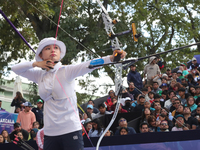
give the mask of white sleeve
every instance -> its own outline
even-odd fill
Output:
[[[69,81],[71,81],[75,78],[79,76],[86,75],[84,74],[89,73],[91,72],[95,69],[96,69],[98,68],[90,69],[87,67],[89,66],[91,61],[87,61],[77,65],[71,65],[67,66],[65,71],[66,73],[66,79]],[[111,63],[113,63],[110,60],[110,56],[107,56],[102,58],[104,60],[104,64]]]
[[[39,83],[37,82],[38,76],[40,76],[41,70],[35,70],[33,66],[32,67],[33,62],[24,62],[17,64],[12,67],[11,70],[16,73],[16,74],[24,77],[34,82]]]

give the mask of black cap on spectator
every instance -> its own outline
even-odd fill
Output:
[[[140,97],[139,95],[139,100],[141,98],[145,98],[144,94],[143,96],[142,94]]]
[[[20,123],[17,122],[14,124],[14,128],[20,127]]]
[[[177,90],[180,91],[185,92],[185,88],[182,87]]]

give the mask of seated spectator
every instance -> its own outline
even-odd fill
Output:
[[[6,143],[5,142],[3,135],[0,134],[0,144]]]
[[[125,127],[121,127],[119,130],[120,135],[127,135],[128,133],[128,129]]]
[[[181,79],[185,77],[182,75],[182,70],[178,70],[177,73],[178,78]],[[181,65],[179,68],[182,67]]]
[[[131,104],[131,100],[128,96],[126,99],[125,97],[125,105],[121,107],[124,109],[128,112],[133,112],[134,110],[134,108]]]
[[[189,96],[187,99],[187,103],[184,105],[187,106],[191,109],[191,112],[197,109],[197,105],[195,104],[195,100],[193,96]]]
[[[164,120],[162,120],[160,124],[160,132],[169,132],[169,130],[168,121]]]
[[[159,86],[158,82],[153,82],[153,88],[152,93],[153,91],[156,95],[157,92],[157,94],[161,94],[162,89],[159,88]]]
[[[140,91],[142,89],[143,85],[141,76],[139,72],[137,72],[135,64],[134,64],[130,66],[130,71],[127,76],[127,79],[128,83],[133,82],[137,89],[138,88]]]
[[[173,79],[174,80],[171,80],[169,87],[169,91],[172,91],[170,90],[174,91],[174,89],[175,91],[174,86],[177,82],[177,81]]]
[[[130,81],[129,86],[127,89],[128,92],[133,95],[134,99],[136,99],[136,95],[141,93],[135,88],[135,87],[133,82],[131,82]]]
[[[198,124],[198,120],[195,118],[191,116],[191,110],[187,105],[184,109],[183,114],[184,114],[185,124],[187,124],[189,128],[190,129],[195,130],[197,128]]]
[[[192,95],[190,96],[195,96],[196,94],[195,87],[194,86],[190,86],[188,92],[190,94]]]
[[[148,108],[152,111],[155,111],[155,108],[151,107],[151,103],[149,101],[145,101],[144,103],[144,107],[147,108]]]
[[[164,107],[165,107],[169,110],[172,105],[172,100],[173,96],[177,95],[176,94],[173,90],[168,92],[170,93],[168,95],[169,99],[166,101],[165,102]]]
[[[162,94],[161,95],[164,103],[169,99],[168,96],[168,90],[162,91]]]
[[[172,112],[176,109],[175,104],[175,100],[179,98],[177,96],[173,96],[172,101],[172,105],[169,110],[171,112]]]
[[[172,121],[173,119],[172,113],[166,108],[164,106],[161,110],[161,114],[162,114],[166,115],[169,119],[170,120]]]
[[[178,82],[174,85],[174,90],[176,94],[177,95],[178,95],[179,89],[184,86],[180,85],[182,84]]]
[[[32,129],[31,129],[30,133],[31,139],[28,141],[36,141],[36,137],[38,130],[39,129],[34,128]]]
[[[200,106],[199,104],[196,110],[192,112],[192,116],[198,120],[198,130],[200,127]]]
[[[195,89],[196,96],[195,94],[194,98],[197,99],[199,96],[200,98],[200,86],[196,86]]]
[[[149,108],[144,108],[144,111],[142,113],[140,122],[142,123],[143,122],[147,122],[148,117],[151,115],[152,115],[152,113]]]
[[[149,126],[147,122],[142,122],[140,125],[140,133],[144,133],[149,132],[149,130],[148,126]]]
[[[15,137],[14,135],[18,133],[19,132],[21,132],[24,138],[24,140],[28,140],[29,133],[27,133],[29,132],[21,128],[20,124],[16,122],[14,125],[14,129],[11,133],[10,136],[10,140],[12,140],[13,141]]]
[[[39,129],[40,125],[38,121],[36,121],[34,122],[33,123],[32,129],[33,128]]]
[[[181,83],[181,79],[179,79],[176,72],[173,72],[172,75],[172,80],[177,80],[175,81]]]
[[[172,131],[178,131],[189,130],[187,126],[183,125],[185,124],[184,120],[184,116],[179,114],[180,115],[175,116],[175,117],[176,120],[175,125],[172,129]]]
[[[181,105],[181,103],[180,99],[175,99],[174,104],[173,104],[175,108],[176,109],[172,111],[172,116],[174,117],[179,114],[178,111],[179,105]]]
[[[200,76],[198,77],[197,78],[197,86],[200,86]]]
[[[103,130],[104,130],[99,119],[97,118],[91,121],[92,125],[92,130],[91,128],[88,134],[89,137],[99,137],[103,134]]]
[[[104,136],[113,136],[113,132],[110,130],[108,130]]]
[[[142,88],[141,91],[144,96],[145,94],[145,101],[149,101],[150,99],[148,96],[148,89],[146,88]]]
[[[182,78],[181,80],[181,84],[183,84],[187,83],[188,85],[187,79],[186,78]]]
[[[22,111],[23,103],[27,102],[26,101],[22,96],[22,95],[19,91],[15,93],[17,94],[16,95],[11,104],[11,106],[15,106],[15,111],[18,106]]]
[[[167,121],[168,129],[167,127],[168,131],[172,131],[171,130],[173,126],[173,123],[172,122],[168,117],[168,115],[166,115],[163,113],[161,113],[159,117],[160,122],[165,121]]]
[[[179,66],[179,70],[183,71],[182,72],[182,77],[183,75],[185,79],[189,73],[187,69],[187,67],[186,63],[182,63],[180,67]]]
[[[87,118],[84,123],[84,126],[85,130],[84,130],[82,135],[85,136],[87,136],[85,133],[86,130],[87,134],[89,133],[90,129],[92,129],[92,123],[90,118]]]
[[[161,107],[164,107],[164,101],[160,95],[159,94],[155,94],[154,97],[154,102],[160,102]]]
[[[31,111],[31,107],[33,107],[31,103],[30,102],[26,102],[22,104],[25,106],[25,109],[19,113],[18,117],[16,122],[21,123],[21,127],[29,132],[30,132],[30,131],[32,128],[33,121],[34,123],[36,120],[35,114]]]
[[[93,119],[98,118],[107,114],[111,114],[111,112],[106,111],[106,108],[104,103],[102,103],[98,105],[99,113],[96,114],[92,117]]]
[[[124,127],[128,129],[128,134],[136,134],[136,132],[134,128],[130,127],[128,127],[128,124],[126,119],[124,118],[120,118],[118,122],[120,128]],[[115,133],[115,135],[120,135],[120,129],[117,129]]]
[[[117,97],[114,97],[111,99],[113,104],[111,107],[111,111],[114,111],[115,109],[115,104],[116,104],[118,100]]]
[[[142,114],[142,111],[144,108],[145,97],[142,95],[140,96],[139,97],[139,104],[134,108],[134,112],[140,114]]]
[[[148,96],[150,100],[149,100],[151,104],[154,102],[154,97],[155,93],[151,91],[151,92],[148,93]]]
[[[195,82],[197,82],[197,78],[199,77],[199,70],[198,72],[197,68],[195,68],[191,70],[191,73]],[[196,84],[197,86],[197,83]]]
[[[38,99],[36,103],[37,107],[38,108],[33,108],[32,111],[35,115],[36,119],[36,120],[39,124],[39,129],[43,128],[44,125],[43,120],[43,100],[39,99]]]
[[[24,141],[25,140],[21,131],[19,131],[19,133],[18,131],[16,135],[20,138],[20,139]]]
[[[88,103],[86,112],[89,114],[91,115],[90,116],[87,117],[91,118],[90,117],[91,116],[91,117],[92,120],[95,115],[95,113],[93,113],[93,105],[89,104]]]
[[[187,79],[189,80],[187,81],[189,86],[193,86],[191,85],[196,86],[197,85],[197,81],[196,83],[192,75],[192,74],[188,74]]]
[[[162,110],[160,103],[161,102],[154,102],[154,105],[155,111],[154,111],[156,119],[158,116],[159,118],[159,116],[161,112],[161,108]]]
[[[143,94],[140,94],[136,95],[136,100],[133,101],[131,105],[134,107],[136,107],[139,103],[139,97]]]
[[[166,71],[167,76],[168,76],[167,80],[170,81],[172,77],[171,69],[169,68],[167,68]]]
[[[157,132],[157,126],[161,124],[160,123],[158,120],[157,122],[155,116],[151,116],[153,115],[149,116],[147,121],[149,125],[149,131],[152,132]]]
[[[2,130],[1,135],[3,135],[4,139],[4,143],[10,143],[11,141],[7,130]]]
[[[184,105],[188,102],[186,100],[188,97],[190,95],[185,93],[185,88],[180,88],[178,91],[179,95],[179,99],[180,99],[182,104]]]
[[[88,105],[92,105],[93,107],[93,113],[96,114],[100,111],[95,107],[94,106],[95,104],[93,100],[89,100],[88,103]]]
[[[118,113],[127,113],[127,110],[123,109],[121,105],[121,103],[119,106]],[[115,103],[114,107],[111,109],[115,109],[112,111],[115,111],[115,110],[117,103]],[[113,113],[114,113],[114,112],[113,112]]]
[[[167,83],[162,83],[160,87],[162,91],[162,92],[166,90],[168,90],[168,86]],[[161,94],[162,94],[162,93],[161,92]]]
[[[148,93],[152,91],[153,89],[152,85],[147,85],[149,84],[145,85],[145,89],[146,87],[148,91]]]

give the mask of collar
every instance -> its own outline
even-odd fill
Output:
[[[59,69],[62,65],[61,61],[60,63],[59,61],[54,67],[54,68],[49,70],[48,72],[54,72]]]

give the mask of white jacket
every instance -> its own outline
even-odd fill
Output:
[[[90,65],[90,61],[75,65],[69,65],[63,66],[60,62],[55,65],[54,68],[48,71],[35,69],[32,66],[33,62],[26,62],[20,63],[12,67],[12,71],[13,71],[17,74],[27,78],[32,81],[38,84],[39,92],[40,97],[45,101],[44,106],[44,134],[48,136],[56,136],[65,134],[73,132],[82,129],[81,126],[77,106],[77,99],[75,89],[75,78],[83,75],[90,72],[95,69],[86,68]],[[105,63],[111,63],[109,55],[108,57],[103,57]]]

